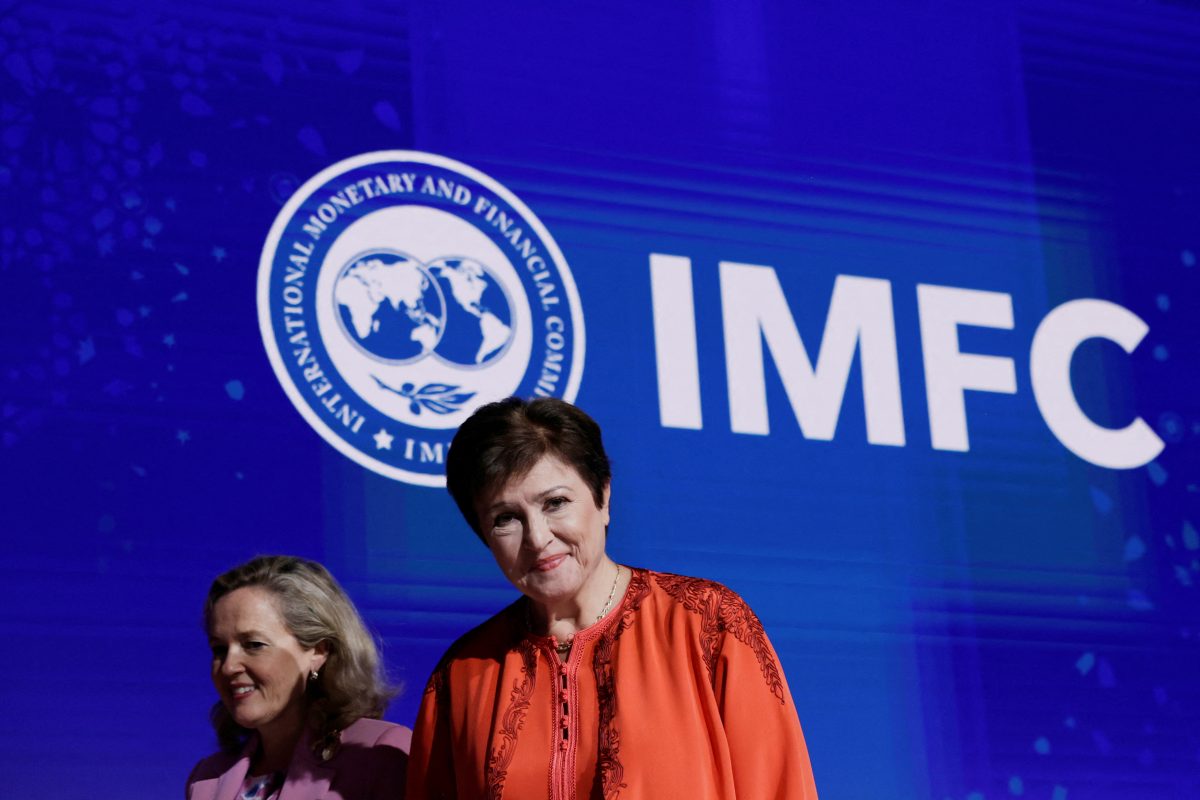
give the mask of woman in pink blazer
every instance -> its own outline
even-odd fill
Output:
[[[188,777],[187,800],[395,800],[403,797],[410,729],[379,720],[393,693],[384,680],[375,643],[346,594],[322,565],[293,556],[259,557],[218,577],[209,589],[204,618],[212,652],[212,676],[219,698],[211,714],[221,751],[200,761]]]

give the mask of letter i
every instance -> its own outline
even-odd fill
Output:
[[[665,427],[700,430],[702,426],[702,417],[691,263],[690,258],[652,253],[650,263],[656,360],[660,407],[660,422]]]

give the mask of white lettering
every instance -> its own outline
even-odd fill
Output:
[[[1031,349],[1031,383],[1038,407],[1049,428],[1062,444],[1079,457],[1095,465],[1116,469],[1129,469],[1142,466],[1154,459],[1164,448],[1164,443],[1140,417],[1122,429],[1110,429],[1095,424],[1082,411],[1074,394],[1070,378],[1071,360],[1078,346],[1087,339],[1102,338],[1115,342],[1131,354],[1149,331],[1146,323],[1127,309],[1106,301],[1085,298],[1061,304],[1044,318],[1034,336]]]
[[[1009,330],[1013,328],[1012,296],[1002,293],[920,284],[917,288],[919,314],[932,445],[935,449],[967,452],[969,448],[964,389],[1010,394],[1018,391],[1012,358],[961,353],[958,342],[958,325],[964,325]]]
[[[419,454],[421,463],[428,463],[432,462],[441,464],[444,460],[444,448],[443,444],[439,442],[432,445],[423,441],[419,443]]]
[[[810,361],[773,267],[721,262],[720,276],[731,428],[736,433],[769,434],[762,347],[763,339],[770,351],[797,420],[806,439],[831,440],[834,435],[856,348],[860,351],[868,442],[901,446],[905,443],[890,284],[887,280],[837,276],[815,369]]]
[[[652,253],[650,257],[652,301],[659,400],[660,423],[665,427],[699,430],[703,428],[691,264],[689,258]]]
[[[319,239],[321,235],[328,226],[315,215],[310,215],[309,220],[303,225],[303,229],[314,240]]]

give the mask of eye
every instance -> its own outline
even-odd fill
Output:
[[[511,513],[506,512],[496,515],[493,521],[493,527],[498,528],[502,528],[512,524],[515,520],[515,515]]]
[[[570,502],[567,498],[560,496],[549,497],[544,503],[546,510],[551,511],[559,510],[568,504]]]
[[[214,660],[223,660],[227,652],[227,647],[225,646],[214,643],[210,643],[210,649]]]
[[[247,652],[255,652],[267,647],[266,643],[251,640],[244,643],[242,648]]]

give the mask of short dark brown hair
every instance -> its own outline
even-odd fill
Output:
[[[597,507],[603,507],[605,490],[611,481],[611,464],[604,449],[599,425],[581,409],[567,402],[553,398],[522,399],[512,397],[480,407],[460,427],[451,444],[447,458],[447,487],[466,521],[482,540],[483,534],[473,505],[481,495],[525,475],[545,456],[553,456],[574,469],[589,488]]]

